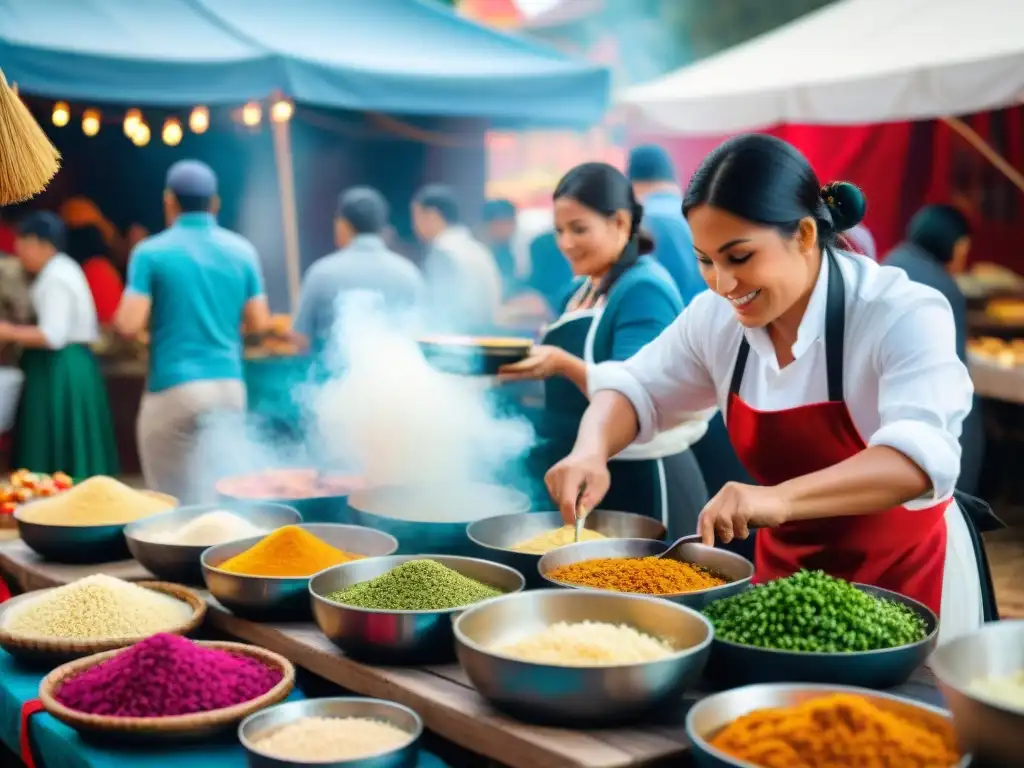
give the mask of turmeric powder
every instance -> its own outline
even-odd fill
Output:
[[[886,707],[860,696],[849,694],[836,694],[815,698],[794,706],[757,710],[737,719],[718,732],[710,741],[712,746],[733,758],[765,768],[948,768],[961,760],[951,722],[923,712],[918,715],[907,707]]]
[[[657,595],[675,594],[696,591],[726,584],[727,580],[700,566],[671,559],[647,557],[643,558],[599,558],[574,563],[551,570],[545,575],[550,579],[574,585],[622,592]]]
[[[332,546],[300,527],[292,525],[283,527],[271,533],[249,549],[229,559],[216,567],[221,570],[242,575],[265,577],[307,577],[327,568],[362,557],[343,551]]]

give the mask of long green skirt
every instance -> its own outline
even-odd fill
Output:
[[[106,387],[98,365],[91,351],[83,345],[72,345],[60,350],[29,349],[22,352],[21,367],[25,376],[15,433],[13,463],[15,467],[43,473],[64,472],[75,478],[84,478],[96,475],[116,476],[119,472],[117,448]]]

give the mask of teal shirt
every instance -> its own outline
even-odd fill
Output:
[[[150,326],[149,391],[157,392],[195,381],[243,378],[241,326],[246,303],[264,292],[258,255],[254,247],[243,237],[219,226],[211,213],[188,213],[180,216],[170,228],[139,243],[131,254],[126,291],[152,300]]]

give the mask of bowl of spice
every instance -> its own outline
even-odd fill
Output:
[[[369,698],[335,697],[283,703],[249,716],[238,728],[239,740],[247,752],[249,768],[278,768],[313,765],[323,768],[413,768],[417,765],[418,742],[423,730],[422,720],[412,709],[393,702]]]
[[[356,523],[346,501],[350,494],[363,488],[366,484],[361,477],[318,470],[313,468],[279,468],[266,470],[256,473],[224,477],[216,483],[216,492],[224,501],[275,502],[296,508],[306,523]]]
[[[474,558],[440,555],[380,557],[347,563],[318,574],[308,583],[314,619],[327,638],[348,655],[366,661],[383,664],[444,663],[454,659],[452,618],[472,604],[523,590],[526,581],[518,571],[500,564]]]
[[[340,524],[319,523],[284,526],[265,536],[240,540],[212,547],[204,551],[200,559],[203,579],[210,592],[223,606],[239,616],[262,621],[285,620],[307,620],[311,617],[307,586],[311,576],[333,566],[368,557],[374,558],[393,553],[398,547],[397,541],[387,534],[364,527]]]
[[[763,584],[706,606],[704,612],[716,630],[707,676],[717,683],[728,686],[756,683],[798,682],[858,686],[881,689],[903,684],[927,659],[936,644],[938,619],[926,606],[897,593],[867,585],[846,582],[819,571],[801,571],[792,576]]]
[[[157,634],[127,649],[97,654],[65,664],[53,670],[40,682],[39,698],[48,713],[84,735],[146,742],[156,738],[179,740],[185,738],[202,739],[231,728],[253,712],[286,699],[294,685],[294,667],[285,657],[254,646],[231,642],[198,642],[170,634]]]
[[[662,707],[677,705],[684,691],[699,680],[710,650],[713,628],[699,612],[673,602],[645,596],[608,592],[543,589],[507,596],[469,609],[455,620],[454,633],[458,659],[478,692],[497,708],[517,718],[549,725],[581,728],[614,725],[646,719]]]
[[[854,687],[788,684],[758,684],[733,689],[705,697],[690,708],[685,722],[697,766],[704,768],[832,768],[837,765],[960,768],[970,765],[970,757],[961,754],[949,712],[909,699]]]
[[[494,516],[471,523],[466,530],[467,538],[481,549],[482,556],[510,566],[524,574],[529,588],[546,586],[537,569],[540,558],[552,550],[574,543],[575,534],[574,527],[564,525],[559,511],[547,511]],[[661,522],[647,516],[608,510],[592,510],[585,518],[580,541],[584,542],[611,539],[645,539],[662,541],[667,531]]]
[[[938,681],[941,690],[953,714],[955,726],[965,747],[971,749],[979,765],[1019,765],[1021,760],[1021,741],[1024,730],[1024,620],[1004,620],[986,624],[974,631],[942,645],[932,654],[929,664]]]
[[[542,556],[538,563],[538,571],[542,578],[553,585],[577,589],[594,589],[656,596],[698,609],[711,602],[743,591],[748,587],[754,571],[754,565],[740,555],[694,542],[679,547],[667,558],[656,557],[668,549],[666,542],[643,539],[607,539],[563,546]]]
[[[197,629],[205,618],[206,604],[195,592],[179,585],[159,582],[131,583],[102,574],[94,574],[63,586],[35,591],[12,598],[0,606],[0,647],[23,662],[53,664],[131,645],[156,633],[187,634]]]
[[[100,563],[128,559],[130,554],[122,531],[127,524],[177,506],[177,498],[155,492],[135,490],[111,477],[94,476],[55,496],[31,502],[17,509],[14,514],[21,537],[28,546],[44,558],[55,562],[75,564]]]
[[[157,577],[165,580],[191,584],[203,584],[200,559],[204,549],[229,542],[263,536],[283,526],[302,523],[301,515],[294,509],[285,505],[263,502],[236,502],[213,505],[186,506],[164,513],[151,516],[126,526],[124,532],[128,547],[135,559]]]

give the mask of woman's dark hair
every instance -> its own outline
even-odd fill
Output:
[[[109,248],[100,230],[94,224],[72,228],[67,231],[67,254],[80,265],[84,265],[89,260],[96,257],[109,258]]]
[[[968,219],[955,207],[948,205],[929,205],[919,210],[910,221],[906,234],[906,239],[926,251],[938,261],[944,264],[949,263],[953,258],[954,247],[959,239],[971,235],[971,228]]]
[[[569,198],[602,216],[611,217],[623,209],[631,214],[631,227],[627,244],[614,265],[597,288],[597,296],[607,293],[618,278],[638,261],[640,256],[652,252],[654,244],[649,235],[641,230],[643,207],[636,199],[631,182],[621,171],[606,163],[590,162],[576,166],[562,177],[555,189],[552,199]]]
[[[820,247],[834,246],[838,233],[860,224],[866,210],[866,199],[859,188],[848,182],[835,182],[822,187],[809,161],[792,144],[765,134],[747,134],[730,139],[720,145],[705,158],[689,183],[683,202],[684,215],[697,206],[707,204],[757,224],[773,227],[786,236],[793,236],[802,220],[811,216],[816,222]]]

